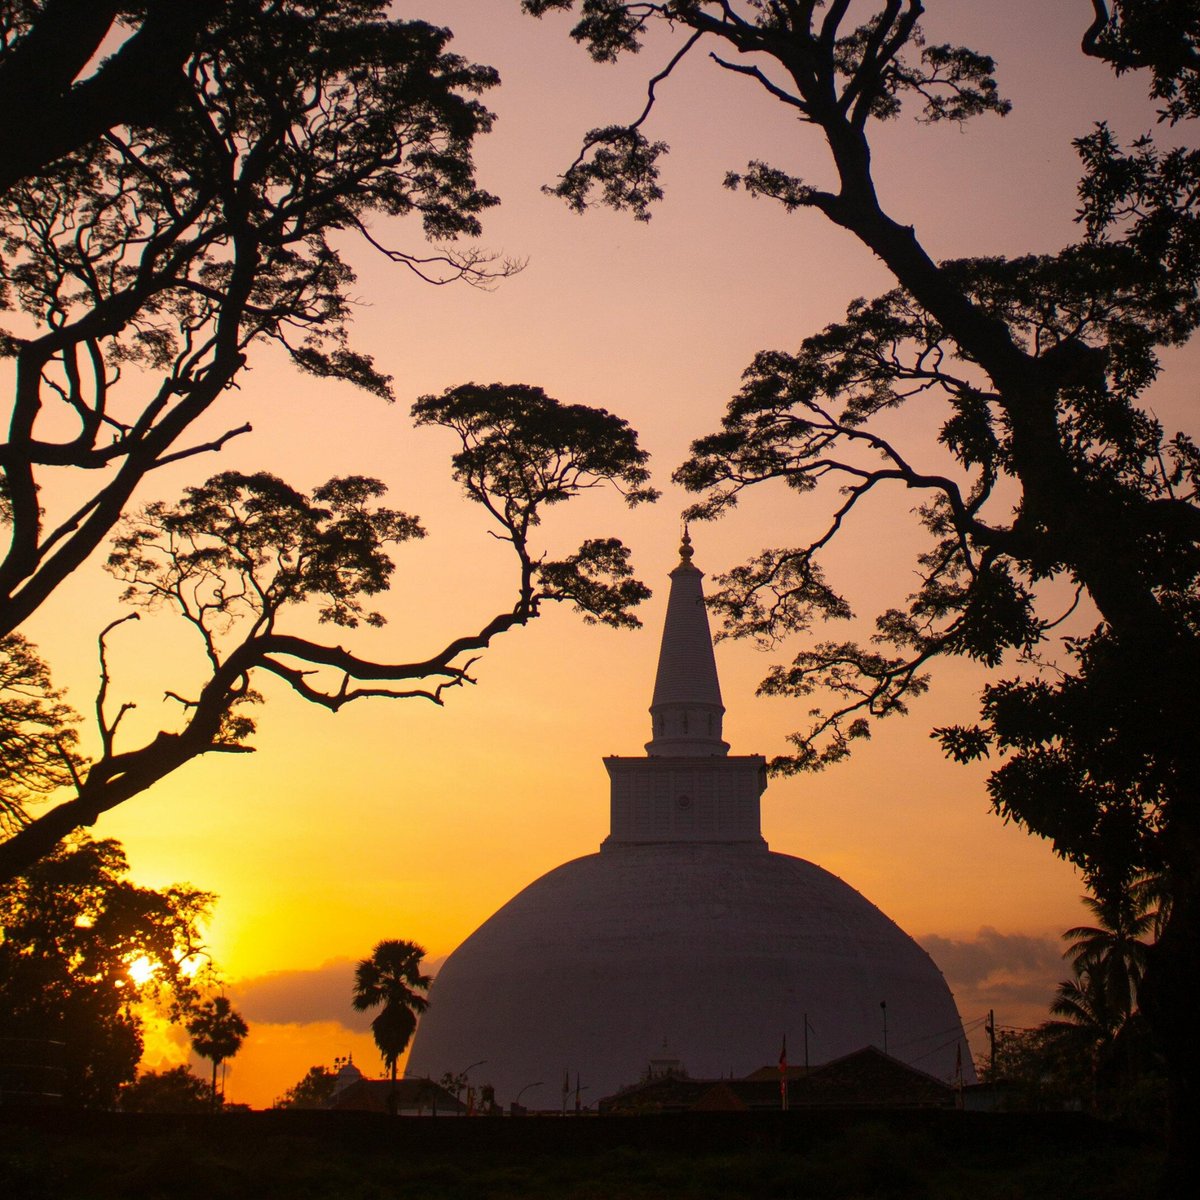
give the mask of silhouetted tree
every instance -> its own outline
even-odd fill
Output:
[[[425,951],[419,944],[405,940],[384,940],[375,946],[370,957],[361,961],[356,968],[352,1000],[354,1010],[362,1012],[379,1009],[371,1024],[372,1033],[394,1084],[397,1078],[397,1064],[415,1031],[418,1015],[426,1010],[429,1001],[423,994],[433,980],[419,970]]]
[[[1085,1107],[1105,1117],[1117,1116],[1152,1126],[1161,1118],[1162,1064],[1148,1040],[1146,1023],[1137,1006],[1137,995],[1156,918],[1156,880],[1145,876],[1130,888],[1122,901],[1085,896],[1082,900],[1096,918],[1096,925],[1072,927],[1062,935],[1067,944],[1063,957],[1071,964],[1072,977],[1059,983],[1050,1004],[1051,1019],[1034,1029],[1001,1031],[997,1036],[995,1070],[987,1069],[984,1078],[1008,1085],[1008,1107],[1039,1108]]]
[[[322,1065],[317,1065],[309,1068],[303,1078],[287,1090],[283,1097],[276,1102],[273,1107],[280,1108],[315,1109],[323,1108],[331,1097],[338,1077],[337,1071]]]
[[[30,642],[17,632],[0,637],[0,834],[10,835],[28,824],[28,806],[73,783],[83,763],[77,751],[77,716],[63,700],[61,693],[53,687],[48,668]]]
[[[187,1016],[186,1027],[194,1052],[212,1062],[210,1101],[214,1111],[218,1106],[217,1074],[220,1064],[236,1054],[248,1032],[248,1025],[225,996],[216,996],[195,1004]]]
[[[0,5],[0,110],[10,115],[0,128],[0,192],[122,124],[153,125],[172,116],[189,83],[182,68],[204,26],[220,12],[221,0],[152,0],[138,5],[109,0],[4,0]],[[119,39],[120,49],[92,65],[108,39]]]
[[[109,1108],[116,1102],[119,1086],[132,1080],[143,1048],[138,1002],[158,997],[174,1008],[195,998],[190,971],[201,948],[198,928],[214,897],[183,884],[159,890],[138,887],[127,879],[127,863],[119,843],[78,838],[51,853],[22,875],[0,886],[0,1020],[5,1036],[65,1042],[64,1097],[72,1103]]]
[[[1060,982],[1050,1006],[1052,1019],[1041,1026],[1044,1072],[1059,1090],[1077,1096],[1084,1106],[1103,1117],[1120,1117],[1155,1124],[1161,1112],[1163,1062],[1150,1041],[1145,1020],[1139,1011],[1125,1012],[1123,992],[1114,993],[1114,976],[1102,967],[1078,964],[1072,979]]]
[[[1132,1015],[1124,1009],[1121,994],[1113,995],[1109,973],[1081,962],[1075,969],[1073,978],[1059,983],[1049,1009],[1057,1019],[1043,1026],[1049,1038],[1071,1059],[1086,1066],[1091,1102],[1094,1106],[1102,1063],[1111,1056],[1113,1048]]]
[[[119,1102],[122,1110],[132,1112],[191,1113],[208,1111],[212,1104],[210,1085],[191,1073],[186,1066],[180,1065],[166,1070],[140,1072],[134,1081],[122,1087]]]
[[[464,1072],[454,1073],[456,1072],[448,1071],[443,1073],[438,1082],[442,1088],[453,1096],[455,1100],[461,1103],[463,1095],[468,1087],[468,1075]],[[466,1111],[465,1105],[462,1111],[464,1115]]]
[[[1091,1061],[1086,1047],[1081,1051],[1076,1037],[1065,1037],[1046,1022],[1032,1029],[1001,1029],[997,1031],[994,1071],[989,1060],[984,1066],[983,1078],[986,1082],[998,1084],[997,1101],[1002,1108],[1012,1111],[1033,1111],[1079,1109],[1088,1106],[1092,1096]]]
[[[1048,1038],[1061,1055],[1088,1064],[1089,1103],[1105,1114],[1127,1110],[1140,1082],[1157,1080],[1161,1062],[1148,1043],[1146,1023],[1139,1009],[1138,996],[1159,916],[1157,876],[1141,876],[1123,894],[1082,898],[1096,920],[1096,925],[1072,927],[1062,935],[1068,944],[1064,957],[1070,962],[1074,978],[1060,983],[1050,1008],[1056,1019],[1044,1026]]]
[[[1069,945],[1063,956],[1070,962],[1075,973],[1102,978],[1107,1007],[1119,1016],[1118,1024],[1130,1018],[1137,1008],[1138,993],[1144,972],[1147,956],[1159,923],[1160,910],[1156,903],[1159,880],[1157,876],[1142,876],[1124,891],[1099,898],[1089,895],[1081,899],[1096,920],[1096,925],[1072,927],[1062,935]]]
[[[644,219],[661,193],[656,162],[667,148],[644,133],[667,76],[693,48],[710,46],[712,62],[766,91],[825,141],[836,182],[824,189],[759,160],[729,174],[726,183],[799,212],[814,211],[853,234],[889,268],[899,285],[789,351],[758,354],[718,433],[698,441],[677,479],[707,494],[692,516],[716,516],[758,483],[779,479],[799,494],[837,497],[816,539],[764,551],[724,578],[714,600],[732,633],[770,642],[850,611],[820,570],[821,553],[870,497],[895,487],[916,510],[929,538],[908,605],[879,615],[874,645],[822,640],[771,672],[762,689],[782,697],[832,693],[836,703],[772,765],[782,772],[824,766],[927,686],[925,667],[940,654],[964,655],[995,669],[1020,659],[1027,667],[986,687],[979,722],[938,730],[945,752],[963,761],[998,754],[989,787],[996,812],[1051,840],[1102,897],[1120,891],[1138,869],[1162,872],[1171,905],[1162,936],[1149,954],[1140,996],[1171,1064],[1175,1157],[1193,1154],[1200,1115],[1200,1026],[1191,1018],[1200,962],[1200,753],[1191,704],[1200,662],[1200,453],[1189,434],[1165,431],[1140,397],[1160,369],[1158,350],[1189,338],[1200,320],[1200,152],[1143,137],[1126,149],[1103,121],[1079,138],[1083,238],[1058,253],[934,262],[914,228],[885,211],[876,188],[871,153],[872,124],[914,109],[924,122],[1007,112],[986,54],[923,39],[921,0],[852,4],[845,0],[669,0],[665,3],[584,0],[573,34],[601,62],[638,49],[651,25],[682,39],[634,122],[596,129],[554,190],[577,209],[599,199]],[[1082,48],[1123,72],[1145,70],[1167,125],[1200,116],[1200,9],[1188,0],[1095,0]],[[875,418],[915,399],[944,411],[937,447],[899,448]],[[1086,631],[1050,647],[1067,607]],[[533,15],[577,8],[573,0],[522,0]],[[1056,605],[1056,582],[1076,594],[1075,605]]]
[[[493,118],[477,97],[497,82],[495,72],[448,52],[449,31],[388,17],[386,0],[241,0],[129,6],[29,0],[0,7],[0,87],[44,102],[47,123],[75,138],[70,146],[29,126],[9,133],[16,173],[0,194],[0,303],[17,313],[12,331],[0,333],[0,353],[13,358],[13,388],[6,440],[0,443],[0,514],[9,542],[0,564],[0,638],[17,630],[111,535],[149,471],[220,448],[250,428],[234,420],[214,438],[192,436],[193,426],[228,395],[253,346],[273,342],[302,370],[391,399],[391,381],[346,340],[354,275],[330,237],[349,231],[425,280],[485,283],[515,267],[449,243],[480,232],[479,216],[497,201],[475,181],[471,147]],[[277,512],[286,486],[265,476],[220,477],[177,511],[153,504],[120,540],[113,566],[127,573],[132,599],[169,598],[201,634],[212,678],[181,701],[181,723],[138,746],[117,746],[118,726],[129,705],[111,705],[107,639],[118,621],[101,632],[97,754],[90,764],[73,757],[69,733],[42,739],[64,751],[52,769],[75,796],[26,821],[26,805],[39,791],[4,789],[11,834],[0,843],[0,880],[22,870],[66,836],[201,753],[245,749],[250,670],[269,665],[303,694],[333,707],[367,694],[439,696],[444,685],[468,681],[466,661],[497,634],[536,617],[541,600],[569,598],[609,620],[637,593],[618,542],[591,542],[563,564],[538,564],[525,536],[538,519],[539,499],[517,496],[517,526],[505,532],[517,550],[520,576],[515,602],[490,621],[420,660],[378,664],[304,638],[278,638],[265,602],[250,640],[224,655],[203,622],[234,598],[201,601],[203,616],[185,606],[182,586],[204,586],[198,573],[173,585],[134,564],[130,540],[184,521],[204,531],[195,505],[221,487],[272,493]],[[413,518],[357,517],[380,492],[373,480],[336,480],[303,503],[330,509],[322,535],[350,532],[348,551],[337,564],[307,563],[278,604],[323,594],[330,619],[352,626],[356,607],[347,578],[375,591],[390,573],[383,545],[418,533]],[[532,440],[528,476],[557,475],[547,504],[604,480],[627,483],[630,503],[646,498],[644,458],[624,424],[604,414],[551,446]],[[367,227],[378,216],[413,217],[436,246],[423,255],[383,246]],[[136,96],[110,96],[148,54],[156,63]],[[115,54],[83,80],[79,69],[116,28]],[[344,687],[324,691],[305,674],[313,665],[341,673]],[[551,400],[527,417],[526,432],[554,427],[556,404]],[[228,546],[221,566],[236,574],[264,564],[237,564]],[[47,676],[40,685],[45,716],[56,701]],[[586,441],[591,436],[613,437],[612,450]],[[493,492],[503,524],[509,497]],[[407,685],[363,689],[354,680]],[[94,104],[83,122],[69,114]]]
[[[384,591],[396,567],[387,547],[424,534],[415,518],[377,504],[385,489],[378,480],[356,477],[333,479],[307,496],[268,474],[225,473],[189,490],[176,506],[154,503],[127,519],[108,564],[127,585],[125,599],[134,605],[172,607],[196,636],[208,677],[195,695],[170,694],[182,711],[181,725],[129,750],[117,746],[118,729],[130,705],[107,705],[107,637],[122,621],[106,627],[100,638],[101,684],[97,713],[102,751],[74,783],[75,795],[33,819],[0,846],[0,870],[48,850],[64,834],[120,803],[201,753],[244,752],[255,725],[245,710],[259,698],[252,685],[254,673],[263,670],[285,680],[301,697],[334,710],[364,697],[419,698],[441,704],[445,689],[471,682],[471,657],[501,633],[534,619],[545,601],[567,602],[586,619],[620,627],[638,624],[631,611],[650,591],[632,577],[625,548],[615,539],[590,539],[564,560],[538,556],[529,541],[544,508],[605,482],[620,488],[631,505],[651,498],[644,454],[626,423],[602,410],[564,404],[524,385],[468,386],[421,399],[413,410],[418,422],[455,429],[463,449],[453,459],[454,475],[496,521],[518,560],[517,602],[478,629],[419,661],[380,663],[282,628],[288,610],[312,603],[320,621],[342,628],[384,624],[381,614],[366,610],[362,599]]]
[[[134,123],[87,142],[43,173],[26,174],[0,198],[4,300],[21,314],[21,328],[2,341],[17,368],[11,420],[2,452],[11,546],[0,568],[0,633],[16,628],[102,542],[146,473],[170,461],[214,450],[247,427],[231,428],[215,441],[186,445],[189,429],[228,389],[252,344],[269,340],[285,348],[301,369],[390,395],[389,380],[346,345],[348,294],[355,278],[327,237],[335,229],[361,232],[371,214],[416,215],[432,239],[477,234],[480,214],[496,201],[474,184],[472,140],[490,127],[491,116],[475,97],[496,82],[495,73],[445,51],[450,35],[423,23],[385,20],[385,0],[221,0],[188,51],[169,119],[148,129]],[[90,470],[108,468],[90,497],[73,496],[57,515],[38,509],[50,498],[44,483],[63,467]],[[492,269],[475,254],[449,251],[424,259],[393,250],[389,256],[425,274],[444,266],[450,275],[481,279]],[[14,62],[29,44],[56,44],[40,25],[60,6],[29,4],[10,35],[7,52]]]

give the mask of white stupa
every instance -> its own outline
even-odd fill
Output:
[[[611,831],[598,852],[560,865],[524,889],[467,938],[440,968],[414,1040],[406,1074],[436,1077],[479,1060],[501,1103],[535,1082],[544,1085],[524,1098],[541,1106],[556,1105],[564,1074],[581,1081],[588,1104],[644,1077],[651,1060],[667,1043],[692,1077],[743,1076],[778,1059],[784,1034],[792,1064],[804,1063],[805,1031],[812,1066],[872,1044],[939,1078],[953,1080],[960,1057],[966,1083],[975,1079],[953,996],[930,956],[882,912],[840,879],[808,861],[770,851],[760,832],[760,797],[767,783],[763,756],[731,756],[722,737],[723,707],[701,583],[687,534],[674,570],[651,709],[652,735],[644,756],[604,759],[611,781]]]

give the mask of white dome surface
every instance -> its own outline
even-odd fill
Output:
[[[840,878],[805,860],[769,851],[763,843],[674,842],[608,845],[602,852],[570,861],[536,880],[491,917],[446,960],[431,990],[429,1011],[420,1020],[406,1074],[436,1078],[486,1059],[471,1075],[474,1083],[492,1082],[502,1103],[533,1082],[523,1102],[556,1108],[566,1071],[573,1091],[578,1074],[586,1105],[639,1079],[665,1038],[693,1077],[742,1076],[778,1060],[782,1036],[787,1035],[789,1063],[803,1065],[806,1016],[810,1063],[817,1065],[871,1044],[883,1048],[886,1015],[888,1053],[941,1079],[954,1079],[959,1046],[965,1082],[975,1080],[954,1000],[933,959],[890,919]]]
[[[610,777],[610,832],[599,852],[562,865],[532,883],[476,930],[442,965],[416,1033],[406,1074],[436,1078],[481,1063],[471,1082],[492,1083],[502,1104],[529,1087],[527,1103],[556,1108],[565,1075],[580,1080],[587,1105],[639,1080],[666,1043],[695,1078],[741,1077],[778,1061],[782,1037],[788,1036],[789,1063],[803,1066],[806,1028],[811,1066],[874,1045],[942,1080],[955,1077],[960,1055],[965,1082],[975,1079],[954,1000],[931,957],[882,912],[840,879],[808,861],[769,851],[760,833],[760,796],[767,783],[764,757],[730,756],[722,735],[722,704],[701,582],[686,531],[671,583],[651,713],[653,734],[644,757],[608,757],[603,761]]]

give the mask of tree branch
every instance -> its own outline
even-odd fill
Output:
[[[253,431],[253,426],[248,422],[236,428],[227,431],[214,440],[172,453],[160,456],[153,465],[153,469],[157,469],[183,459],[210,452],[219,452],[229,440]]]
[[[105,707],[110,681],[107,658],[107,636],[114,629],[127,622],[139,620],[141,615],[135,612],[110,622],[100,633],[98,639],[98,652],[100,671],[99,685],[95,705],[97,725],[101,735],[104,757],[111,756],[116,731],[121,720],[127,711],[135,706],[127,703],[122,705],[117,715],[110,725],[105,714]]]

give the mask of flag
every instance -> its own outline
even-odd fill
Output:
[[[779,1068],[782,1073],[786,1073],[787,1067],[787,1059],[786,1036],[784,1034],[779,1060]]]
[[[786,1044],[786,1035],[784,1033],[779,1060],[781,1108],[786,1111],[788,1107],[787,1053]]]

